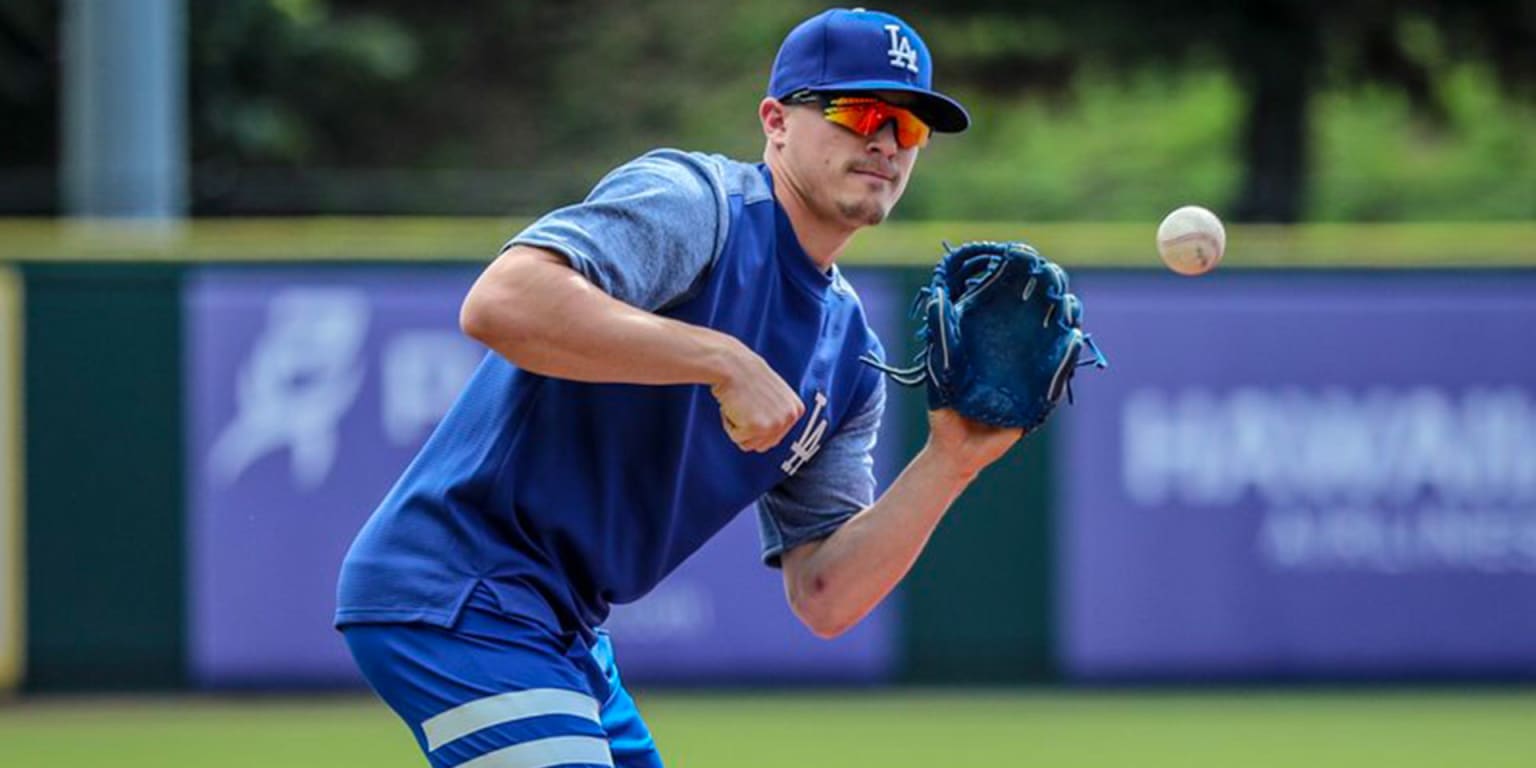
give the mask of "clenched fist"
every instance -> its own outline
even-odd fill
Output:
[[[779,444],[805,411],[805,406],[796,393],[760,356],[743,346],[733,357],[723,380],[711,385],[710,391],[719,404],[724,429],[732,441],[743,451],[764,452]]]

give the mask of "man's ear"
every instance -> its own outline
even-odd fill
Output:
[[[771,98],[764,98],[759,106],[759,115],[765,137],[773,146],[782,147],[786,140],[785,135],[787,131],[787,108],[778,100]]]

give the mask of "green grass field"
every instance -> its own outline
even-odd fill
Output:
[[[805,694],[642,694],[638,697],[670,767],[880,766],[890,768],[941,766],[1141,766],[1304,767],[1536,766],[1536,690],[1492,692],[1042,692],[1008,693],[929,692]],[[188,767],[337,768],[348,765],[387,768],[423,765],[405,731],[381,705],[365,698],[35,698],[0,705],[0,765],[7,768]]]

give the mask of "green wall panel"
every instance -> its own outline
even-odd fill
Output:
[[[1053,679],[1053,556],[1051,430],[1050,425],[1024,440],[978,478],[953,506],[902,587],[904,669],[907,682],[985,684]],[[907,456],[914,455],[927,438],[926,402],[920,389],[908,390],[891,385],[891,405],[905,410],[910,429]],[[908,275],[913,293],[931,273],[925,269]]]
[[[35,690],[139,688],[177,686],[183,678],[183,513],[179,267],[77,265],[25,268],[27,588],[27,688]]]

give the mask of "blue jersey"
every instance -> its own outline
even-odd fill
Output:
[[[857,361],[864,353],[884,357],[854,292],[835,267],[823,272],[803,251],[782,208],[774,201],[768,169],[710,156],[659,150],[615,171],[580,205],[554,212],[512,240],[555,250],[602,289],[639,307],[736,337],[761,356],[802,397],[806,412],[780,445],[766,453],[742,452],[726,436],[715,400],[706,387],[585,383],[532,374],[493,353],[487,356],[444,419],[354,541],[342,568],[336,624],[410,621],[452,626],[476,584],[489,586],[503,610],[567,631],[589,632],[604,620],[611,605],[642,597],[745,507],[758,504],[767,560],[800,542],[828,535],[873,499],[869,454],[884,395],[878,373]],[[654,266],[649,270],[623,266],[629,258]]]

